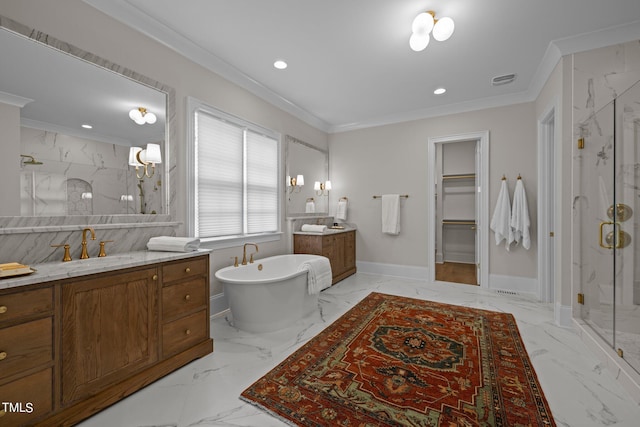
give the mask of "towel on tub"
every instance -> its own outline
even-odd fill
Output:
[[[308,283],[308,292],[310,295],[317,294],[321,291],[331,286],[332,282],[332,272],[330,263],[328,258],[321,256],[317,256],[301,264],[298,271],[307,271]]]
[[[185,252],[190,252],[198,250],[200,245],[200,241],[198,238],[186,237],[159,236],[150,238],[147,244],[148,250],[153,251]]]

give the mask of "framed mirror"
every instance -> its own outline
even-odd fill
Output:
[[[328,173],[328,152],[312,145],[287,135],[285,140],[286,144],[286,185],[285,189],[287,201],[286,208],[288,217],[316,215],[321,216],[328,216],[328,191],[314,188],[316,182],[324,185],[329,178]]]
[[[0,216],[35,216],[42,217],[88,215],[170,214],[170,171],[173,160],[170,144],[170,134],[175,98],[173,89],[132,71],[4,17],[0,16],[0,121],[3,131],[0,139],[3,155],[0,159],[0,190],[3,202],[0,206]],[[153,163],[145,161],[145,150],[141,158],[131,157],[131,146],[145,149],[149,146],[160,150]],[[156,119],[138,125],[130,116],[131,110]]]

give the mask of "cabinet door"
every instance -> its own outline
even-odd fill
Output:
[[[158,300],[159,290],[157,269],[153,267],[124,273],[116,273],[62,284],[62,399],[64,405],[100,391],[109,385],[117,382],[153,363],[158,359]]]
[[[355,232],[348,232],[344,234],[344,247],[345,252],[344,256],[345,264],[345,270],[347,270],[355,268],[356,264],[355,236]]]

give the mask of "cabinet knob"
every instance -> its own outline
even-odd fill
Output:
[[[191,333],[190,329],[186,329],[188,330],[185,330],[185,335],[190,335]]]
[[[186,294],[188,295],[185,295],[184,299],[186,300],[184,301],[189,301],[191,297],[190,298],[190,294]]]
[[[8,307],[6,306],[0,306],[0,314],[3,314],[7,312],[8,311]]]
[[[1,352],[0,353],[0,361],[6,359],[7,357],[7,353],[3,351]]]
[[[190,273],[191,271],[191,270],[188,266],[185,270],[186,273]]]
[[[152,277],[152,278],[155,282],[158,278],[158,275],[156,274],[155,273]]]

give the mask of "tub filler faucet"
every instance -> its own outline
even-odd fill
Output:
[[[255,248],[255,253],[259,252],[258,251],[258,245],[255,243],[245,243],[243,247],[243,256],[241,264],[243,265],[247,265],[246,252],[247,246],[254,246]],[[254,262],[253,258],[253,254],[254,253],[250,254],[250,258],[249,263],[253,263]]]

